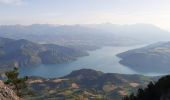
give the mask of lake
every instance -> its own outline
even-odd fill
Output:
[[[110,73],[114,73],[131,74],[138,74],[140,73],[136,72],[129,68],[119,63],[120,59],[120,58],[117,57],[116,54],[132,49],[139,48],[139,47],[143,47],[145,45],[135,46],[117,47],[103,47],[102,49],[98,49],[94,51],[90,51],[89,54],[91,55],[87,56],[78,58],[77,60],[69,63],[60,64],[46,65],[41,65],[29,67],[22,67],[20,68],[20,72],[23,77],[23,75],[32,76],[38,76],[50,78],[59,77],[66,75],[70,73],[74,70],[82,69],[84,68],[89,69],[93,69],[104,72]]]

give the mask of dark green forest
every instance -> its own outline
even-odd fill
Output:
[[[160,79],[156,82],[150,82],[145,89],[138,89],[138,92],[136,93],[137,94],[133,93],[130,95],[123,98],[122,100],[170,100],[170,75],[166,76],[165,76]]]

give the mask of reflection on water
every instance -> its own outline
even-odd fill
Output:
[[[78,60],[70,63],[59,64],[51,65],[43,65],[28,67],[24,67],[20,68],[21,75],[35,76],[50,77],[50,78],[54,77],[58,77],[63,76],[68,74],[74,70],[82,69],[84,68],[89,69],[93,69],[104,72],[116,73],[129,74],[134,74],[138,73],[129,68],[123,65],[119,64],[120,58],[117,57],[116,54],[132,49],[141,47],[143,46],[131,46],[129,47],[105,47],[101,49],[99,49],[95,51],[90,51],[89,53],[90,55],[88,56],[79,58]]]

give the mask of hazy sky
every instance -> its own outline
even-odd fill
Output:
[[[100,23],[104,23],[109,22],[115,24],[125,24],[144,23],[148,23],[153,24],[165,29],[169,29],[170,31],[170,0],[0,0],[0,24],[32,24],[36,23],[63,24],[81,24]]]

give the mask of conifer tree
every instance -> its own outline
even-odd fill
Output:
[[[28,79],[27,75],[26,77],[19,77],[19,73],[18,68],[15,67],[12,71],[7,71],[5,74],[7,78],[7,81],[6,79],[5,84],[7,84],[11,86],[12,88],[13,86],[13,90],[17,92],[15,93],[19,96],[22,96],[22,90],[26,88],[27,87],[26,82]]]

